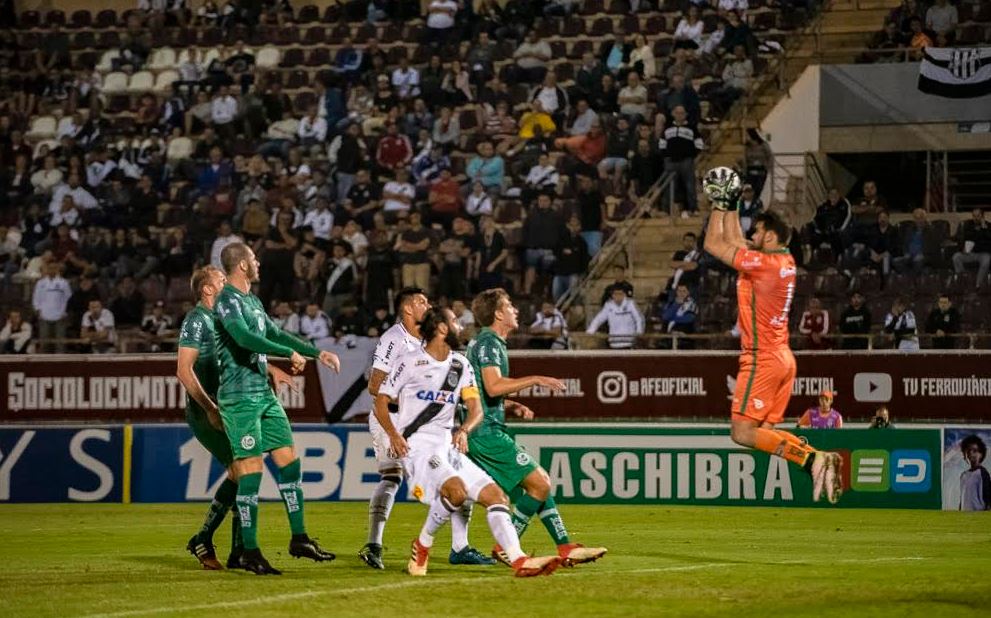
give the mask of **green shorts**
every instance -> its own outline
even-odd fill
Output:
[[[230,402],[220,402],[220,412],[228,439],[235,459],[241,459],[259,456],[274,449],[293,445],[292,431],[288,418],[278,399],[271,392],[263,395],[249,396]]]
[[[475,432],[469,438],[468,443],[469,447],[468,456],[479,466],[507,493],[511,493],[528,475],[539,467],[538,463],[518,445],[510,435],[500,430],[487,430],[482,433]]]
[[[224,431],[216,428],[210,424],[207,414],[196,405],[186,405],[185,418],[195,438],[227,469],[233,462],[233,455],[229,439]]]

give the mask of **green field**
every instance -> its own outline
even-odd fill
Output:
[[[397,504],[386,532],[387,572],[372,572],[354,556],[364,539],[365,504],[318,503],[307,506],[310,533],[339,555],[337,562],[318,564],[286,557],[287,526],[280,504],[265,503],[261,512],[262,546],[271,562],[286,571],[282,577],[259,577],[240,572],[204,572],[182,548],[199,523],[206,505],[0,505],[0,616],[252,615],[259,616],[649,616],[664,615],[861,616],[987,616],[991,585],[991,519],[988,515],[918,511],[590,506],[564,506],[562,510],[575,541],[607,545],[611,552],[602,561],[535,579],[515,579],[505,567],[450,567],[446,562],[447,531],[438,536],[428,577],[414,579],[402,572],[410,541],[418,531],[427,509],[417,504]],[[552,547],[539,523],[524,536],[524,549],[548,552]],[[479,548],[488,549],[492,543],[482,513],[476,511],[471,536]],[[226,521],[218,534],[218,555],[227,558],[229,525]]]

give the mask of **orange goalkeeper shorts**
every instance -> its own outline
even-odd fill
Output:
[[[740,356],[740,367],[734,392],[731,411],[735,415],[741,415],[759,422],[777,424],[783,421],[796,374],[796,361],[791,351],[786,348],[779,350],[755,353],[747,352]]]

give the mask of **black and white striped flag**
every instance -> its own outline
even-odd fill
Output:
[[[920,73],[918,87],[920,91],[937,96],[952,98],[972,98],[991,94],[991,48],[930,48],[925,48],[923,60],[920,65]]]

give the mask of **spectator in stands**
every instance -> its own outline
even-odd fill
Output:
[[[475,324],[475,319],[473,314],[466,304],[464,300],[458,299],[452,300],[451,309],[458,323],[464,329],[472,328]]]
[[[629,159],[633,149],[634,137],[630,128],[630,124],[625,116],[621,116],[616,119],[616,125],[608,132],[605,157],[597,165],[599,176],[602,181],[611,180],[616,193],[620,192],[623,176],[629,165]]]
[[[494,207],[492,197],[485,191],[485,187],[481,181],[475,181],[472,185],[472,191],[467,197],[465,204],[465,209],[467,214],[476,220],[480,217],[493,215]]]
[[[589,95],[590,106],[600,114],[613,114],[618,113],[619,109],[618,104],[618,88],[617,90],[615,79],[611,73],[604,73],[601,78],[600,81]]]
[[[687,113],[684,107],[679,105],[672,110],[673,123],[665,129],[659,141],[659,147],[665,159],[664,166],[665,171],[675,176],[674,182],[684,193],[684,208],[681,213],[682,218],[698,215],[697,190],[697,180],[695,170],[695,159],[699,151],[705,148],[701,135],[687,122]]]
[[[285,332],[296,334],[300,332],[300,316],[292,310],[290,303],[283,300],[275,301],[275,306],[274,313],[272,317],[274,323]]]
[[[554,140],[555,148],[564,149],[569,155],[565,163],[565,169],[571,174],[583,173],[589,175],[597,175],[597,165],[605,156],[607,139],[600,124],[594,123],[587,134],[564,138],[558,138]]]
[[[557,168],[551,164],[549,156],[542,153],[539,157],[536,165],[531,167],[525,179],[521,194],[524,203],[532,203],[538,194],[547,194],[553,196],[556,191],[560,178]]]
[[[391,73],[391,84],[397,95],[400,100],[407,101],[415,98],[420,95],[420,74],[416,68],[410,66],[408,57],[402,56],[399,61],[399,66]]]
[[[957,233],[959,249],[952,257],[952,262],[956,273],[963,273],[968,264],[978,263],[976,286],[978,290],[988,284],[988,275],[991,264],[991,227],[985,219],[983,209],[975,208],[972,212],[971,220],[962,222],[959,227]]]
[[[474,85],[480,87],[493,78],[494,74],[494,62],[498,51],[497,46],[490,38],[488,32],[479,32],[478,38],[472,38],[475,42],[465,59],[467,70]]]
[[[427,30],[425,36],[424,42],[436,46],[441,46],[450,41],[454,40],[456,33],[455,27],[459,4],[453,0],[431,0],[428,5],[426,19]]]
[[[395,122],[389,122],[386,126],[386,134],[379,141],[376,153],[376,162],[383,174],[394,174],[401,168],[406,168],[410,163],[414,154],[412,146],[408,137],[399,133]]]
[[[857,62],[900,62],[904,56],[897,51],[907,46],[908,42],[895,21],[886,21],[883,29],[873,35],[868,47],[873,51],[862,53]]]
[[[941,242],[937,230],[928,222],[928,216],[925,210],[917,207],[913,212],[914,225],[905,232],[901,240],[902,244],[902,255],[894,258],[892,263],[897,270],[905,272],[911,270],[918,274],[923,268],[937,266],[940,261]]]
[[[803,415],[799,418],[797,426],[801,428],[830,429],[840,429],[843,425],[843,419],[841,414],[832,407],[834,396],[832,391],[827,390],[820,393],[818,397],[818,405],[813,406],[806,410]]]
[[[313,343],[331,336],[331,324],[327,314],[320,310],[320,306],[314,302],[309,302],[306,307],[303,315],[300,319],[299,326],[299,334]]]
[[[893,10],[889,16],[889,20],[897,25],[903,39],[907,41],[911,35],[910,20],[914,17],[918,17],[920,21],[924,19],[924,12],[918,0],[902,0],[901,5]]]
[[[756,51],[755,38],[749,26],[742,19],[740,12],[736,10],[730,10],[725,15],[727,22],[724,35],[719,47],[718,52],[724,55],[729,54],[733,54],[736,46],[741,45],[744,47],[745,55],[749,57],[753,57]]]
[[[475,236],[473,227],[464,216],[455,216],[449,227],[451,233],[439,243],[437,253],[440,278],[439,295],[448,299],[461,298],[465,297],[467,293],[466,280],[469,260],[474,248]]]
[[[933,46],[933,40],[923,29],[923,23],[921,19],[917,17],[913,17],[909,19],[910,31],[910,39],[909,46],[915,50],[914,55],[915,59],[921,59],[923,50],[928,47]]]
[[[683,333],[688,334],[695,334],[698,310],[698,306],[692,297],[689,288],[685,283],[681,282],[675,286],[673,295],[669,297],[663,306],[660,315],[660,331],[667,334]],[[690,340],[678,341],[678,349],[694,349],[694,343]]]
[[[547,72],[547,64],[553,56],[550,46],[546,41],[541,40],[535,28],[527,36],[526,41],[517,46],[513,54],[514,64],[513,78],[509,82],[540,83]]]
[[[633,36],[634,42],[634,46],[630,54],[629,61],[630,66],[638,75],[643,80],[649,80],[654,79],[657,75],[657,68],[653,50],[644,35],[639,33]]]
[[[409,228],[400,234],[397,249],[402,265],[401,278],[403,287],[416,287],[428,292],[430,288],[430,260],[428,253],[431,243],[430,231],[422,225],[422,215],[417,211],[411,211],[409,215]]]
[[[229,221],[225,220],[219,224],[217,235],[211,246],[210,257],[210,264],[219,269],[222,269],[220,258],[221,253],[227,245],[237,242],[243,242],[243,239],[238,235],[234,233]]]
[[[550,115],[556,126],[563,126],[568,115],[570,102],[565,91],[557,85],[556,75],[552,72],[548,72],[541,83],[530,92],[529,98],[530,102],[539,102],[541,110]]]
[[[480,234],[476,244],[478,252],[475,258],[474,275],[475,286],[480,291],[504,286],[504,273],[509,252],[503,233],[497,230],[492,216],[487,215],[480,218]]]
[[[461,211],[464,205],[459,184],[453,178],[451,170],[447,168],[440,170],[439,177],[429,185],[428,200],[431,224],[439,223],[446,229],[450,229],[450,224]],[[479,182],[479,190],[489,199]]]
[[[612,267],[613,282],[607,285],[600,300],[600,304],[605,304],[613,296],[613,292],[618,289],[623,291],[625,296],[631,299],[634,297],[634,288],[631,282],[629,282],[626,276],[626,269],[622,266],[617,264]]]
[[[647,116],[647,106],[648,96],[646,87],[641,82],[641,77],[636,71],[630,71],[627,76],[626,85],[619,91],[617,99],[619,106],[620,112],[634,125],[644,121]]]
[[[893,427],[893,426],[890,420],[890,414],[888,408],[885,406],[879,406],[876,410],[873,417],[872,416],[868,429],[883,429]]]
[[[753,185],[748,183],[743,185],[737,208],[740,221],[741,229],[745,237],[749,239],[753,233],[753,223],[756,216],[764,211],[764,205],[762,201],[758,196]]]
[[[864,305],[864,296],[858,292],[854,292],[850,297],[849,304],[840,315],[838,329],[842,335],[841,348],[846,349],[868,349],[869,341],[865,336],[870,334],[872,317],[870,312]]]
[[[614,76],[618,77],[621,71],[628,68],[630,55],[633,49],[632,44],[627,42],[625,33],[621,32],[616,32],[614,39],[603,43],[600,49],[600,59],[604,67]]]
[[[553,209],[550,196],[544,194],[538,197],[536,207],[531,209],[523,225],[523,244],[525,248],[525,270],[522,293],[530,296],[537,275],[550,272],[555,262],[555,251],[561,244],[566,234],[561,214]]]
[[[803,313],[799,322],[799,332],[807,337],[806,348],[811,349],[828,349],[832,347],[831,341],[828,336],[830,327],[829,313],[823,308],[820,299],[813,297],[809,299],[807,308]]]
[[[389,293],[394,287],[394,273],[396,262],[389,235],[375,232],[370,235],[370,244],[366,255],[365,288],[364,296],[365,306],[373,307],[387,304],[389,300]]]
[[[361,125],[356,122],[350,122],[344,131],[333,139],[328,149],[328,159],[333,170],[337,188],[337,198],[339,202],[347,199],[350,190],[355,181],[356,175],[361,168],[368,164],[367,145],[361,134]]]
[[[592,52],[584,52],[582,58],[582,62],[577,72],[575,80],[575,87],[578,95],[587,98],[592,96],[592,93],[600,88],[605,70],[599,59],[595,57]]]
[[[952,43],[955,37],[955,33],[959,20],[957,8],[953,5],[949,4],[948,0],[935,0],[935,3],[926,10],[925,23],[926,29],[938,35],[942,34],[946,36],[948,41]]]
[[[446,150],[454,149],[458,146],[461,134],[459,118],[454,115],[451,107],[446,105],[440,108],[440,112],[438,116],[434,121],[432,128],[432,139],[434,144],[441,146]]]
[[[165,313],[165,301],[159,300],[153,305],[151,313],[147,314],[142,318],[141,325],[141,331],[148,340],[150,345],[150,352],[160,352],[170,347],[167,345],[163,345],[162,339],[173,336],[176,332],[173,326],[173,321],[171,317]]]
[[[931,346],[936,349],[953,349],[958,347],[957,340],[953,335],[959,334],[961,330],[961,318],[958,310],[952,304],[948,294],[940,294],[936,305],[929,314],[926,321],[926,333],[934,336]]]
[[[908,307],[907,301],[903,298],[898,298],[893,302],[890,312],[886,315],[883,328],[884,333],[892,336],[894,348],[903,351],[916,351],[920,350],[917,334],[916,320],[913,312]]]
[[[535,349],[548,349],[561,350],[568,349],[568,334],[567,323],[561,311],[555,307],[554,303],[545,300],[541,306],[541,310],[536,313],[533,323],[529,327],[529,333],[536,336],[529,341],[528,347]]]
[[[227,85],[221,85],[217,91],[211,102],[211,121],[214,129],[220,136],[226,140],[233,140],[237,134],[237,130],[235,122],[238,114],[238,102],[230,93]]]
[[[110,305],[110,310],[114,315],[116,324],[121,326],[136,327],[140,325],[144,314],[145,296],[138,288],[133,276],[123,276],[120,281]]]
[[[552,295],[555,302],[559,301],[568,291],[578,284],[582,274],[586,271],[590,258],[589,252],[581,231],[582,225],[580,218],[575,214],[567,221],[567,234],[563,236],[562,241],[555,250],[554,271],[554,278],[552,284]]]
[[[8,314],[7,320],[0,332],[0,354],[22,354],[27,352],[29,344],[33,335],[33,330],[32,326],[29,322],[25,322],[22,318],[21,312],[17,310],[11,310]]]
[[[774,164],[773,153],[768,143],[756,128],[747,128],[746,141],[744,147],[744,156],[742,162],[742,167],[744,171],[744,181],[752,187],[753,194],[759,199],[762,194],[763,188],[769,171]]]
[[[851,221],[851,210],[849,202],[842,196],[837,188],[833,187],[829,190],[826,201],[819,206],[813,219],[811,232],[813,248],[828,248],[832,251],[834,261],[842,254],[844,234]]]
[[[478,154],[469,161],[466,168],[466,174],[469,181],[469,186],[476,181],[481,182],[486,191],[495,195],[501,193],[505,170],[503,157],[495,154],[493,144],[487,140],[478,144],[477,150]]]
[[[726,64],[722,73],[723,85],[710,96],[710,106],[715,106],[714,110],[719,117],[724,116],[735,101],[746,93],[749,89],[754,70],[752,61],[747,57],[745,47],[737,44],[733,49],[733,57]]]
[[[80,337],[86,341],[90,352],[99,353],[113,352],[116,341],[115,319],[112,312],[104,308],[100,300],[92,300],[89,304],[88,311],[83,315],[80,330]]]
[[[44,269],[44,276],[35,284],[32,300],[32,306],[38,317],[39,339],[46,340],[56,339],[61,340],[66,338],[66,325],[65,321],[67,305],[72,293],[70,285],[61,275],[59,264],[51,261]],[[60,353],[65,351],[65,344],[61,342],[55,344],[53,348],[51,343],[43,343],[39,351],[46,352],[54,351]]]
[[[681,106],[686,112],[686,124],[694,127],[701,119],[701,106],[699,96],[684,74],[679,72],[671,76],[669,87],[661,93],[657,102],[657,109],[667,118],[672,119],[675,108]]]
[[[329,273],[326,285],[326,292],[323,304],[324,312],[335,319],[341,306],[356,297],[358,277],[356,266],[350,255],[350,247],[346,242],[340,241],[333,244],[331,258],[328,262],[327,266]]]
[[[674,33],[675,49],[682,48],[693,50],[702,46],[702,36],[704,28],[704,23],[700,16],[700,10],[698,6],[694,5],[689,5],[687,12],[683,12],[682,17],[678,23]]]
[[[662,166],[659,160],[658,153],[651,148],[651,142],[646,139],[637,139],[636,151],[630,161],[629,170],[629,183],[628,194],[631,200],[637,201],[646,194],[662,175]]]
[[[702,253],[698,245],[696,233],[686,232],[682,239],[682,248],[674,252],[669,265],[674,271],[672,277],[668,280],[665,290],[662,294],[669,298],[680,285],[685,285],[691,291],[697,287],[699,280],[699,270]]]
[[[409,212],[413,205],[415,197],[415,187],[409,183],[408,172],[403,166],[395,170],[395,179],[386,183],[382,190],[383,211],[386,215],[387,222],[393,222],[397,217]]]
[[[613,349],[632,349],[636,341],[636,337],[644,332],[644,319],[632,298],[629,298],[622,288],[614,288],[611,293],[609,301],[604,303],[602,309],[593,319],[586,330],[587,334],[595,334],[603,324],[607,325],[609,335],[608,339],[609,347]]]
[[[381,196],[377,187],[371,183],[368,169],[358,169],[355,177],[355,181],[349,190],[347,197],[341,205],[348,219],[354,219],[359,221],[364,229],[368,229],[371,225],[373,213],[381,207]]]

